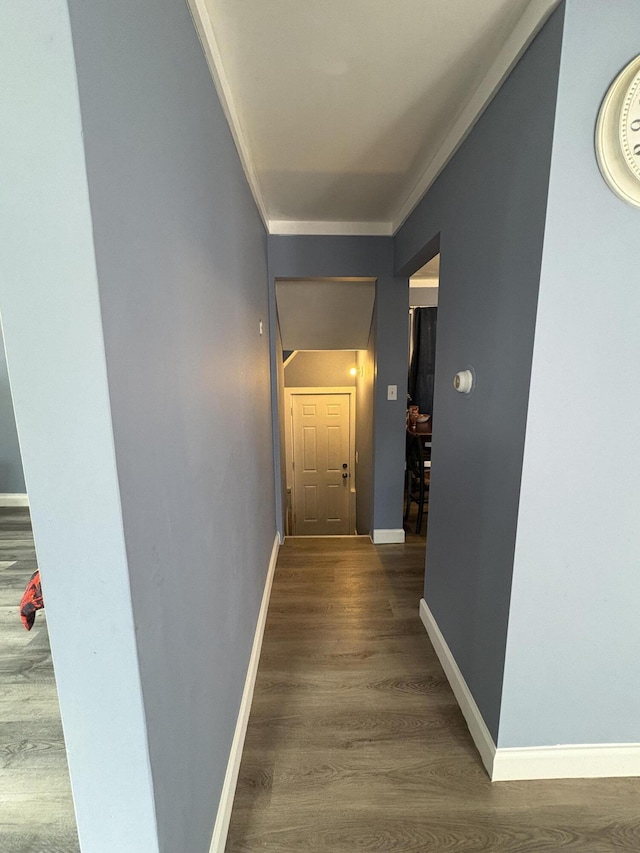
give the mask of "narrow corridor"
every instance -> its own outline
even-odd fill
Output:
[[[228,853],[302,853],[315,850],[319,853],[463,851],[489,851],[493,853],[542,853],[559,849],[589,853],[640,849],[639,779],[623,779],[490,783],[417,612],[424,576],[424,539],[410,535],[407,544],[374,547],[367,539],[287,539],[280,551],[227,846]]]

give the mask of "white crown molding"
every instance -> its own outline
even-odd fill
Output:
[[[268,233],[272,235],[367,236],[393,236],[406,220],[445,167],[476,123],[506,78],[553,11],[561,0],[532,0],[502,47],[491,67],[456,119],[440,147],[424,166],[419,177],[401,202],[392,221],[365,222],[281,220],[269,219],[265,202],[226,74],[205,0],[187,0],[203,49],[249,185]]]
[[[187,0],[197,33],[200,39],[213,81],[239,155],[244,172],[265,227],[269,230],[266,208],[256,172],[253,166],[249,149],[225,71],[207,6],[205,0]]]
[[[559,4],[561,0],[532,0],[515,27],[504,43],[498,55],[485,76],[455,121],[439,149],[426,165],[421,175],[399,208],[393,220],[393,235],[397,232],[445,167],[467,136],[495,95],[504,81],[554,10]]]
[[[392,236],[392,222],[307,221],[287,220],[269,220],[267,224],[270,235],[309,235],[332,236]]]

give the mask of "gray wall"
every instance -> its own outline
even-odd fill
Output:
[[[0,493],[18,494],[26,492],[24,477],[10,385],[1,323],[0,324]]]
[[[373,455],[373,527],[377,529],[402,529],[402,501],[404,458],[404,426],[406,407],[400,390],[406,386],[407,321],[408,299],[406,277],[403,282],[393,277],[393,242],[391,238],[370,237],[270,236],[269,241],[269,268],[270,288],[276,278],[368,277],[376,279],[376,330],[375,437]],[[387,401],[387,384],[398,384],[398,401]]]
[[[273,475],[268,336],[258,334],[259,319],[267,325],[266,237],[245,179],[186,5],[181,0],[71,1],[71,30],[65,0],[34,5],[10,0],[0,6],[0,33],[11,34],[2,47],[3,78],[13,80],[1,146],[8,176],[6,215],[0,226],[0,299],[48,617],[83,853],[117,850],[123,853],[201,853],[209,847],[274,537],[274,506],[268,490],[247,489],[247,476],[268,483]],[[96,589],[87,612],[86,577]]]
[[[562,10],[550,19],[430,191],[396,237],[396,266],[404,274],[412,274],[436,251],[439,232],[441,257],[431,493],[427,540],[425,598],[456,659],[493,737],[497,738],[527,405],[562,29]],[[454,392],[452,375],[471,365],[477,372],[477,386],[469,397]]]
[[[356,366],[356,352],[344,350],[330,351],[299,351],[284,368],[284,383],[285,387],[355,386],[356,378],[350,374],[350,369]]]
[[[7,0],[0,5],[0,76],[12,85],[6,86],[0,147],[5,176],[0,217],[0,304],[39,562],[82,852],[158,853],[155,811],[118,481],[115,460],[103,338],[72,42],[65,0],[36,4]],[[157,583],[149,576],[150,590]]]
[[[72,0],[70,7],[81,104],[119,482],[161,850],[199,853],[208,848],[235,726],[275,531],[273,496],[250,483],[270,483],[273,473],[270,401],[266,235],[247,184],[186,4],[180,0],[113,0]]]
[[[634,0],[603,4],[597,0],[568,0],[567,5],[533,362],[499,744],[509,746],[567,743],[640,742],[640,621],[637,614],[640,597],[640,454],[638,450],[640,411],[637,392],[629,381],[640,358],[640,275],[640,211],[622,202],[610,191],[598,171],[593,144],[596,116],[610,83],[639,50],[640,5]]]

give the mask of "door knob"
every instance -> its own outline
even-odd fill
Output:
[[[348,477],[349,476],[347,472],[343,472],[342,474],[342,478],[346,480]]]

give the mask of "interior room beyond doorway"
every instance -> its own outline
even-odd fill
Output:
[[[404,526],[407,533],[412,531],[426,540],[432,458],[433,418],[433,407],[435,384],[436,337],[440,266],[440,254],[436,255],[409,279],[408,374],[407,403],[406,476],[404,504]]]

